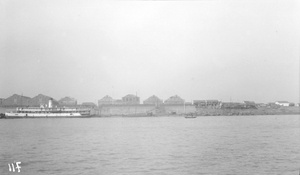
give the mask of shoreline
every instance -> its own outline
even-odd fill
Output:
[[[197,108],[193,111],[190,111],[186,113],[187,114],[192,114],[198,117],[205,116],[249,116],[254,115],[252,116],[263,115],[300,115],[300,107],[296,106],[292,107],[281,107],[273,108],[263,107],[255,109],[225,109],[203,108]],[[167,112],[155,113],[129,113],[123,114],[117,113],[105,114],[101,114],[101,109],[94,109],[92,118],[97,118],[104,117],[102,118],[117,117],[181,117],[186,115],[183,112],[179,113],[173,113],[171,114]],[[13,111],[16,109],[13,107],[0,107],[0,113],[11,112],[9,111]]]

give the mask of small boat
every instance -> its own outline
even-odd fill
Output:
[[[185,118],[198,118],[195,116],[185,116]]]
[[[187,118],[196,118],[197,116],[193,113],[188,113],[190,114],[185,114],[184,117]]]

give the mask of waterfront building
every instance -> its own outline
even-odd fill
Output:
[[[199,108],[200,107],[216,107],[220,105],[220,101],[216,100],[194,100],[193,103],[195,106]]]
[[[267,105],[268,108],[278,108],[280,106],[274,103],[276,102],[269,102]]]
[[[96,108],[97,106],[95,103],[91,102],[83,102],[81,105],[81,106],[86,107],[92,108]]]
[[[50,99],[52,99],[53,106],[58,106],[59,103],[51,97],[41,94],[38,94],[38,95],[34,97],[29,100],[29,106],[36,107],[45,106],[45,107],[47,106]]]
[[[259,107],[267,107],[267,104],[261,103],[257,103],[256,106]]]
[[[106,105],[110,105],[114,104],[114,102],[115,100],[111,97],[107,95],[102,98],[103,99],[98,100],[98,106]]]
[[[291,104],[289,102],[285,101],[276,101],[275,104],[281,106],[289,106]]]
[[[206,101],[204,100],[194,100],[193,103],[196,107],[205,107],[206,105]]]
[[[185,100],[184,102],[184,99],[183,99],[177,95],[173,95],[175,96],[172,96],[166,100],[165,99],[164,104],[184,104]]]
[[[140,104],[140,98],[138,96],[130,94],[127,95],[123,97],[122,98],[123,103],[126,104]]]
[[[206,100],[206,106],[215,107],[219,105],[220,103],[220,101],[216,100]]]
[[[242,103],[234,102],[221,102],[220,105],[221,109],[244,109],[245,107],[246,106]]]
[[[254,101],[244,101],[244,107],[248,109],[256,109],[257,107]]]
[[[192,104],[193,106],[192,102],[185,102],[185,105],[191,106]]]
[[[102,98],[103,99],[98,100],[98,106],[109,105],[120,105],[124,104],[123,100],[119,99],[114,99],[111,97],[107,95]]]
[[[119,99],[118,99],[114,101],[114,105],[123,105],[124,104],[123,100]]]
[[[68,96],[63,98],[58,101],[59,103],[59,105],[64,106],[76,106],[77,104],[77,100],[75,98],[69,97]]]
[[[144,100],[143,104],[148,104],[157,105],[155,106],[163,104],[163,100],[162,100],[156,96],[154,95],[148,98],[149,99]]]
[[[7,98],[2,101],[2,106],[12,107],[16,107],[16,106],[20,107],[25,106],[29,106],[29,103],[31,98],[29,97],[28,97],[21,95],[15,94]]]

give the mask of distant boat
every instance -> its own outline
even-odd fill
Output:
[[[187,118],[196,118],[197,116],[193,113],[189,113],[191,114],[185,114],[184,117]]]

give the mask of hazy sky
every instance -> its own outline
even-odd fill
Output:
[[[176,94],[188,101],[199,99],[216,99],[224,101],[235,101],[252,100],[258,102],[269,102],[279,100],[285,100],[293,102],[299,102],[299,59],[300,5],[298,0],[238,0],[234,1],[224,0],[174,1],[114,1],[84,0],[80,1],[58,0],[0,0],[0,98],[6,98],[15,93],[33,97],[40,93],[50,96],[58,100],[63,97],[68,96],[74,97],[80,102],[90,101],[95,102],[108,94],[117,100],[128,94],[138,94],[142,101],[152,95],[156,95],[164,100]]]

